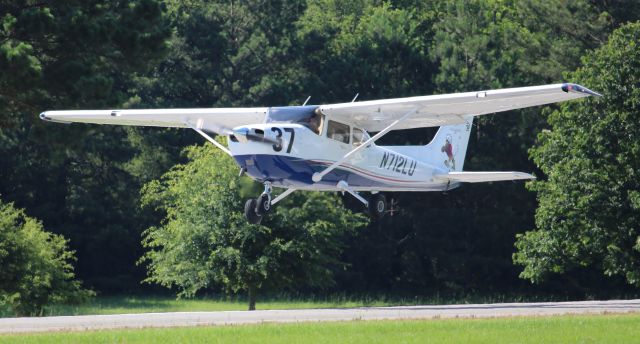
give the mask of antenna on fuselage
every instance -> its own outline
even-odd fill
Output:
[[[355,102],[359,95],[359,93],[356,93],[356,94],[352,100],[351,103]]]
[[[311,96],[308,96],[308,97],[302,105],[303,106],[305,106],[309,100],[310,100]]]

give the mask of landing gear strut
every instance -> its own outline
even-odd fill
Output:
[[[368,199],[363,198],[359,193],[351,189],[345,181],[340,181],[336,186],[339,191],[342,195],[343,203],[349,210],[356,211],[354,201],[357,200],[361,202],[365,207],[372,220],[376,221],[382,219],[388,212],[392,217],[397,210],[397,202],[392,198],[389,204],[383,193],[378,192],[372,193]],[[353,196],[353,199],[349,199],[345,194],[345,192]]]

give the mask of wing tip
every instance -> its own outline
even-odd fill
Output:
[[[58,119],[54,118],[53,119],[49,113],[48,115],[48,111],[45,111],[39,114],[39,118],[44,121],[51,122],[66,124],[70,124],[71,122]]]
[[[527,173],[521,172],[519,176],[519,178],[525,180],[523,179],[535,180],[537,179],[535,175]]]
[[[593,96],[602,97],[603,95],[597,92],[591,90],[585,87],[578,84],[570,83],[563,83],[561,87],[562,91],[566,93],[572,92],[575,93],[582,93]]]

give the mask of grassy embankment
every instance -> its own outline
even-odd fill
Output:
[[[170,296],[99,296],[82,305],[55,305],[47,307],[42,315],[47,316],[72,315],[122,314],[129,313],[169,312],[247,310],[247,302],[240,298],[214,297],[205,297],[178,300]],[[258,300],[257,309],[299,309],[322,308],[345,308],[349,307],[442,304],[497,303],[505,302],[552,301],[550,298],[536,297],[509,296],[503,295],[488,297],[458,297],[454,298],[434,296],[429,298],[419,297],[412,298],[360,297],[333,295],[322,297],[293,297],[285,295]],[[14,315],[8,310],[0,308],[0,317],[9,317]],[[556,297],[553,301],[562,301]]]
[[[411,343],[640,343],[640,314],[619,315],[566,316],[548,317],[526,317],[483,319],[465,319],[406,321],[361,321],[316,323],[270,324],[208,327],[131,330],[113,330],[82,332],[69,332],[21,335],[0,335],[0,343],[152,343],[156,342],[169,343],[263,343],[268,342],[291,343]]]

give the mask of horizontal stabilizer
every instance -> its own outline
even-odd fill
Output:
[[[459,182],[466,182],[470,183],[485,182],[501,181],[516,180],[535,179],[534,175],[522,172],[508,171],[510,172],[450,172],[446,174],[436,175],[435,178]]]

